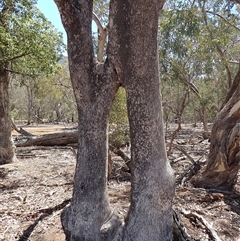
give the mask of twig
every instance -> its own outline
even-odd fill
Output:
[[[183,186],[185,182],[186,182],[192,178],[200,169],[202,165],[202,163],[200,163],[200,158],[199,160],[193,163],[194,164],[190,166],[182,175],[178,177],[176,181],[176,185],[182,184],[181,185]]]
[[[185,155],[186,155],[188,159],[192,162],[192,164],[196,163],[196,162],[187,152],[184,148],[179,146],[180,145],[174,144],[172,144],[174,148],[175,148],[179,150]]]

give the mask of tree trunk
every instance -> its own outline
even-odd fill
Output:
[[[107,191],[107,161],[108,157],[107,144],[108,118],[111,104],[118,87],[112,76],[115,76],[113,72],[109,67],[107,62],[104,64],[98,64],[94,62],[94,56],[91,35],[92,9],[92,1],[65,1],[55,0],[61,13],[63,23],[65,27],[68,37],[68,53],[70,74],[75,96],[77,103],[79,123],[78,136],[78,149],[76,169],[74,180],[73,195],[71,204],[62,214],[62,224],[66,235],[66,239],[70,241],[81,240],[96,241],[105,240],[106,231],[111,233],[111,224],[108,228],[108,221],[116,220],[116,223],[120,224],[114,216],[110,207]]]
[[[0,165],[10,163],[13,161],[14,154],[12,141],[11,140],[11,125],[10,114],[9,93],[9,80],[10,82],[9,72],[6,71],[2,69],[0,65]]]
[[[32,120],[33,103],[33,95],[32,91],[33,92],[29,85],[26,85],[27,93],[28,100],[27,111],[27,124],[30,125]]]
[[[207,166],[199,176],[194,178],[191,182],[196,186],[201,186],[209,188],[232,189],[236,183],[237,179],[237,175],[240,167],[240,84],[239,81],[237,87],[231,98],[228,97],[228,101],[224,107],[219,113],[214,122],[211,134],[210,141],[211,141],[210,148],[210,152],[208,158]],[[235,79],[239,79],[240,73],[239,71]]]
[[[117,240],[132,241],[170,241],[172,237],[172,200],[174,193],[174,180],[172,171],[167,159],[164,139],[158,67],[157,48],[158,17],[164,1],[142,0],[121,0],[110,1],[109,41],[107,51],[107,61],[103,64],[94,63],[91,32],[92,1],[85,1],[55,0],[61,14],[62,20],[68,36],[68,52],[70,73],[78,108],[79,126],[78,153],[74,184],[72,203],[62,214],[62,224],[68,241],[86,240],[93,241]],[[111,211],[108,198],[106,181],[107,173],[107,131],[109,112],[114,95],[121,84],[126,89],[129,120],[130,124],[132,175],[131,205],[125,226],[121,228],[118,218]]]
[[[131,149],[131,203],[130,208],[123,231],[122,240],[127,241],[144,241],[148,240],[155,241],[165,241],[172,240],[172,200],[174,193],[174,182],[171,168],[167,160],[163,128],[162,112],[159,79],[159,74],[157,52],[158,17],[163,1],[143,0],[145,1],[133,0],[131,1],[113,1],[111,6],[112,12],[110,16],[110,26],[109,47],[111,51],[114,46],[119,46],[119,65],[115,65],[121,74],[123,82],[122,85],[126,88],[128,113],[130,127]],[[118,35],[118,40],[113,39],[111,35],[114,29]],[[111,27],[111,20],[113,24]]]

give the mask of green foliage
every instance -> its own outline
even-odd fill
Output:
[[[24,74],[22,75],[34,76],[42,74],[49,74],[53,72],[57,62],[61,56],[65,47],[63,43],[61,34],[56,31],[53,26],[35,6],[35,1],[27,0],[2,0],[0,7],[0,65],[5,67],[11,72]]]
[[[119,88],[112,106],[110,114],[110,119],[109,142],[116,147],[120,147],[125,145],[130,142],[129,130],[129,126],[127,113],[126,100],[126,94],[124,89],[123,88]]]
[[[239,60],[239,32],[237,28],[240,21],[240,17],[238,11],[235,6],[224,1],[173,1],[169,0],[166,4],[161,17],[159,27],[159,49],[160,71],[165,120],[170,120],[175,118],[177,110],[186,91],[190,91],[188,98],[188,104],[185,109],[182,119],[186,121],[195,120],[198,113],[198,120],[202,120],[202,111],[203,107],[207,109],[210,120],[213,120],[222,103],[236,72],[238,66],[230,62]]]
[[[109,16],[109,0],[94,0],[93,3],[93,11],[95,12],[103,26],[106,26],[108,23],[109,19],[108,14]]]
[[[69,74],[68,65],[67,60],[61,64],[58,65],[58,69],[53,75],[45,77],[32,79],[25,79],[24,83],[19,87],[19,81],[15,80],[14,85],[11,90],[11,115],[16,119],[21,119],[26,120],[30,117],[29,121],[40,122],[44,121],[51,122],[57,121],[58,122],[62,121],[66,122],[75,121],[77,120],[77,111]],[[27,116],[30,112],[31,116]],[[18,97],[16,100],[16,96]]]

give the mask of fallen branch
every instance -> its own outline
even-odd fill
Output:
[[[15,124],[13,120],[14,119],[11,119],[11,123],[14,130],[20,134],[26,136],[32,136],[34,135],[30,133],[25,130],[21,127],[18,129],[18,128]]]
[[[190,241],[192,240],[188,234],[187,235],[186,229],[178,213],[173,209],[173,236],[172,240],[175,241]]]
[[[129,169],[131,172],[131,160],[122,150],[111,145],[109,145],[109,150],[111,151],[122,158]]]
[[[216,232],[213,228],[211,224],[207,222],[207,220],[203,217],[197,213],[195,212],[189,212],[185,210],[182,210],[182,214],[183,213],[185,217],[190,218],[197,218],[208,230],[210,235],[213,239],[217,241],[221,241],[221,240]]]

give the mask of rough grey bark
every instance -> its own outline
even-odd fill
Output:
[[[9,163],[13,161],[14,154],[12,141],[11,140],[11,125],[10,114],[9,93],[9,72],[8,72],[1,68],[1,65],[0,67],[0,165]]]
[[[172,200],[174,193],[174,180],[172,171],[167,159],[164,139],[158,67],[157,48],[158,17],[164,1],[144,0],[114,0],[110,2],[109,37],[107,52],[107,59],[104,64],[95,63],[91,39],[91,27],[92,1],[77,0],[73,1],[55,0],[61,14],[62,20],[68,36],[68,47],[69,65],[71,77],[78,108],[79,118],[79,145],[72,203],[62,214],[62,224],[68,241],[83,240],[111,240],[138,241],[155,240],[168,241],[172,239]],[[121,229],[118,219],[111,211],[108,199],[106,182],[107,170],[107,128],[109,112],[112,101],[117,89],[121,85],[126,89],[129,120],[130,124],[132,175],[131,205],[125,225]]]
[[[5,69],[8,69],[9,65],[9,63],[4,61],[4,52],[4,48],[0,50],[0,84],[0,165],[12,162],[13,160],[14,155],[13,146],[11,139],[11,126],[10,113],[9,92],[10,73]],[[8,2],[3,4],[0,14],[0,17],[1,27],[7,27],[8,23],[5,18],[5,14],[6,12],[10,15],[13,11],[13,4],[10,2]]]
[[[162,115],[157,52],[158,17],[163,1],[142,1],[137,0],[129,1],[112,1],[111,8],[110,22],[109,51],[114,55],[108,55],[111,62],[113,62],[118,73],[122,80],[122,85],[126,89],[129,121],[130,125],[132,178],[131,203],[130,209],[123,232],[123,241],[136,240],[140,241],[147,240],[171,240],[172,230],[172,213],[171,202],[174,191],[174,182],[170,165],[167,161],[163,129]]]
[[[107,226],[103,225],[114,216],[110,207],[107,192],[107,135],[108,119],[111,103],[118,87],[116,83],[113,79],[114,75],[108,65],[108,63],[103,64],[99,64],[94,61],[93,49],[91,35],[92,7],[92,1],[56,1],[57,5],[61,13],[62,20],[68,36],[68,51],[70,75],[77,103],[79,122],[79,133],[77,162],[74,183],[73,197],[70,207],[65,210],[62,215],[62,222],[67,240],[90,240],[94,241],[103,240]]]
[[[228,190],[233,188],[237,181],[237,177],[240,167],[240,85],[239,81],[240,77],[240,71],[238,71],[234,81],[236,87],[234,93],[232,89],[230,91],[232,94],[231,98],[228,94],[227,102],[217,116],[214,122],[210,138],[210,150],[208,158],[207,165],[203,171],[191,181],[196,186],[211,188],[227,189]]]

